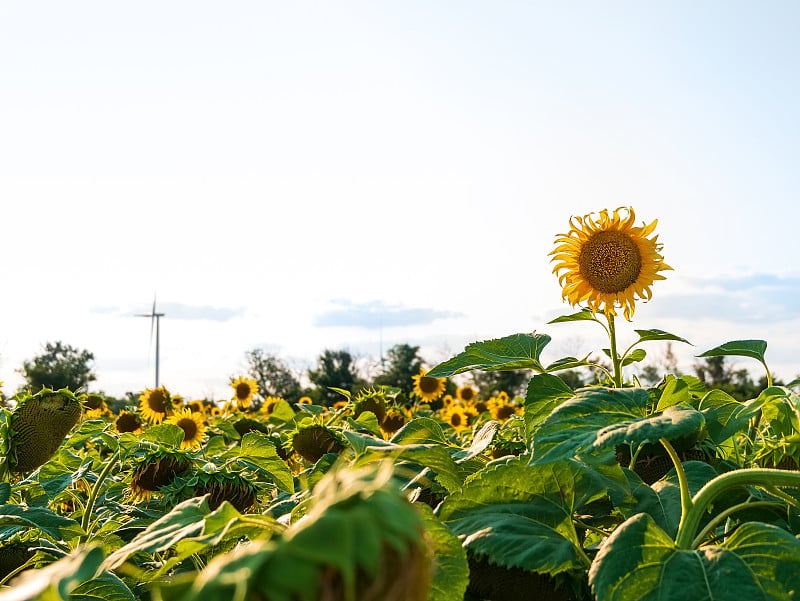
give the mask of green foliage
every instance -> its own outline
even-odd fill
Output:
[[[413,391],[413,377],[419,373],[423,363],[422,359],[419,355],[420,346],[413,346],[406,344],[397,344],[387,350],[385,362],[382,357],[382,363],[381,372],[373,379],[373,383],[378,386],[388,386],[398,389],[407,396]]]
[[[350,352],[345,350],[336,351],[327,349],[318,358],[316,369],[308,369],[308,376],[311,382],[319,389],[320,403],[325,406],[330,406],[342,398],[340,393],[330,389],[337,388],[352,392],[361,387],[363,381],[357,371],[354,359]]]
[[[302,394],[302,388],[298,379],[279,357],[260,348],[255,348],[246,352],[247,370],[248,375],[255,380],[262,396],[275,396],[283,398],[290,402],[295,402]]]
[[[20,373],[24,377],[27,388],[32,392],[37,392],[43,388],[49,388],[53,390],[68,389],[72,391],[85,391],[91,381],[97,380],[91,364],[94,360],[94,355],[87,350],[81,350],[58,341],[54,343],[46,343],[42,353],[31,360],[24,362]]]

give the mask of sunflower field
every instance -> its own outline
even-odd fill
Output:
[[[138,402],[113,413],[101,395],[49,389],[16,395],[10,408],[0,409],[0,601],[53,600],[160,601],[197,600],[329,601],[682,600],[784,600],[800,598],[800,381],[775,386],[767,364],[765,340],[732,340],[702,353],[701,357],[744,357],[764,367],[767,385],[753,398],[742,401],[691,376],[666,373],[657,385],[646,387],[624,370],[644,360],[646,345],[688,341],[661,329],[629,329],[637,300],[651,298],[653,285],[668,269],[652,223],[636,226],[634,209],[625,208],[572,218],[569,231],[558,236],[552,257],[565,301],[577,309],[549,323],[582,322],[604,329],[609,341],[603,360],[571,357],[542,361],[551,337],[543,333],[519,334],[469,344],[460,354],[414,376],[410,395],[388,386],[337,391],[342,400],[329,406],[262,395],[255,381],[244,376],[231,380],[231,398],[223,404],[186,400],[162,387],[142,390]],[[503,391],[485,400],[467,384],[447,395],[453,377],[473,371],[530,370],[526,394],[513,398]],[[573,390],[558,373],[587,367],[599,374],[595,384]]]

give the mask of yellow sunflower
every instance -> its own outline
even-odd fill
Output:
[[[635,214],[632,208],[620,207],[610,214],[608,210],[570,219],[570,232],[556,236],[556,249],[550,253],[556,263],[552,273],[565,272],[558,275],[563,298],[574,306],[585,301],[594,314],[601,311],[608,315],[615,315],[615,307],[622,308],[626,319],[630,321],[634,312],[636,298],[648,300],[652,297],[651,287],[655,280],[666,279],[657,272],[673,269],[663,262],[662,247],[655,236],[648,238],[657,225],[657,220],[639,227],[634,226]]]
[[[470,403],[476,399],[477,395],[476,389],[468,385],[459,387],[456,391],[456,395],[459,401],[463,403]]]
[[[166,423],[177,425],[184,431],[184,438],[181,444],[181,449],[196,449],[200,447],[203,438],[205,434],[206,428],[201,415],[186,408],[177,411],[175,414],[166,419]]]
[[[163,386],[152,389],[147,389],[139,396],[139,407],[142,417],[151,423],[158,424],[162,422],[164,418],[172,413],[171,400],[168,390]]]
[[[461,431],[470,428],[470,416],[473,414],[464,408],[457,405],[452,405],[449,407],[441,411],[441,419],[450,425],[457,431]]]
[[[83,403],[84,409],[84,414],[87,419],[96,418],[109,413],[108,407],[102,395],[90,393],[92,394],[85,394],[80,397]]]
[[[301,396],[296,403],[301,405],[306,404],[304,405],[309,405],[313,404],[313,399],[309,396]]]
[[[414,393],[424,402],[431,402],[439,398],[445,391],[446,378],[438,378],[426,377],[424,368],[420,368],[419,374],[412,376],[414,384]]]
[[[512,415],[516,414],[519,408],[510,402],[507,395],[504,398],[499,395],[489,400],[488,405],[489,410],[493,418],[502,424],[509,419]]]
[[[274,396],[267,396],[264,400],[261,410],[264,414],[268,415],[272,414],[276,407],[281,401],[285,401],[282,397]]]
[[[206,408],[203,401],[198,400],[194,400],[189,402],[187,406],[194,413],[198,413],[202,415],[206,415]]]
[[[115,421],[115,428],[118,433],[122,433],[129,432],[134,434],[138,434],[142,432],[142,422],[137,414],[124,410],[122,410]]]
[[[239,408],[243,410],[249,407],[254,396],[254,395],[258,394],[258,384],[254,379],[241,376],[232,380],[230,385],[234,390],[234,395],[231,400],[235,402]]]

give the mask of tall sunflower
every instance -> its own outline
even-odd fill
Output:
[[[634,226],[635,214],[632,207],[621,207],[610,213],[606,210],[570,219],[570,231],[556,237],[556,249],[550,253],[556,263],[552,273],[558,274],[563,298],[574,306],[585,302],[594,314],[601,311],[608,315],[615,315],[615,307],[622,308],[625,318],[630,321],[634,312],[636,298],[648,300],[652,297],[651,287],[655,280],[666,279],[658,272],[673,269],[664,263],[661,253],[662,245],[657,242],[657,236],[649,237],[655,229],[658,220],[639,226]]]
[[[424,368],[420,368],[419,374],[411,376],[414,383],[414,392],[424,402],[432,402],[439,398],[445,391],[445,378],[440,378],[426,377]]]
[[[192,411],[188,408],[184,408],[179,410],[173,415],[166,419],[166,423],[174,424],[181,428],[184,432],[184,438],[181,444],[181,449],[196,449],[200,447],[203,438],[205,434],[206,429],[202,415]]]
[[[231,381],[231,386],[234,391],[234,395],[231,400],[235,402],[239,408],[243,410],[248,408],[251,403],[253,398],[258,392],[258,384],[254,379],[243,376],[239,376]]]
[[[142,417],[146,420],[152,423],[157,424],[161,423],[165,417],[172,414],[171,397],[167,389],[163,386],[152,389],[147,388],[139,397],[139,407]]]

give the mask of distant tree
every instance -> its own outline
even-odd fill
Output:
[[[327,407],[344,398],[340,394],[329,389],[332,387],[354,392],[365,384],[364,380],[358,374],[353,356],[346,350],[340,350],[336,351],[327,349],[318,357],[316,369],[308,369],[308,378],[317,388],[318,401]]]
[[[530,370],[515,370],[511,371],[475,371],[472,373],[474,385],[478,391],[479,398],[485,400],[497,395],[499,392],[504,391],[512,398],[519,396],[525,396],[528,383],[533,374]]]
[[[720,389],[726,392],[739,401],[744,401],[756,397],[766,385],[766,376],[762,377],[758,383],[754,382],[746,369],[735,369],[727,363],[725,356],[715,356],[711,357],[705,357],[703,361],[694,364],[694,371],[698,378],[702,380],[708,388]],[[781,384],[776,381],[776,385]]]
[[[24,378],[28,389],[34,393],[46,387],[56,390],[65,388],[75,391],[81,389],[85,392],[88,387],[89,383],[96,380],[96,376],[91,365],[94,360],[94,355],[87,350],[80,350],[58,341],[54,343],[46,343],[43,352],[29,361],[24,361],[22,369],[17,370]]]
[[[248,365],[247,372],[257,383],[262,396],[280,396],[290,402],[294,402],[302,395],[302,389],[299,380],[280,358],[259,348],[255,348],[246,352],[246,358]]]
[[[413,346],[406,344],[398,344],[387,350],[385,364],[381,372],[373,380],[374,384],[396,387],[406,394],[410,394],[413,388],[413,382],[412,377],[418,374],[423,363],[422,359],[419,355],[420,346]]]

